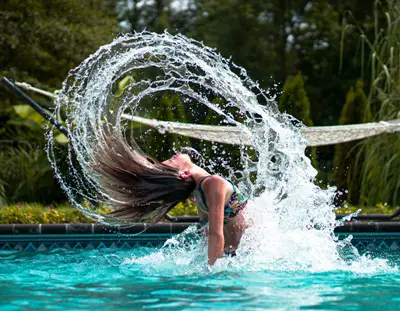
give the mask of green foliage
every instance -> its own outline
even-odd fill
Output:
[[[7,124],[23,125],[29,128],[36,129],[40,129],[42,124],[44,120],[44,118],[31,107],[28,105],[14,105],[12,108],[21,119],[22,120],[10,120]]]
[[[0,178],[0,206],[2,206],[6,204],[7,203],[6,200],[6,194],[4,184],[4,183]]]
[[[347,214],[354,213],[360,211],[360,214],[391,214],[395,212],[397,208],[389,205],[386,203],[377,203],[376,205],[372,206],[365,206],[353,205],[345,201],[341,206],[341,207],[336,210],[335,211],[336,214]]]
[[[105,5],[103,0],[83,1],[56,0],[51,2],[43,0],[35,1],[20,1],[13,0],[0,2],[0,77],[5,76],[14,80],[27,82],[47,90],[59,89],[69,70],[76,66],[85,58],[96,50],[99,46],[109,42],[117,32],[117,22],[111,7]],[[44,152],[45,143],[43,126],[45,123],[42,117],[31,108],[21,102],[7,90],[0,87],[0,197],[9,202],[25,200],[46,202],[65,199],[53,178],[53,172]],[[43,97],[32,95],[43,107],[51,107],[52,103]],[[66,137],[60,133],[56,138],[57,142],[66,144]]]
[[[117,31],[117,23],[112,10],[107,10],[103,0],[83,1],[56,0],[49,2],[44,0],[34,1],[2,1],[0,5],[0,70],[0,77],[5,76],[14,80],[27,82],[48,90],[53,90],[61,87],[61,83],[66,77],[69,70],[76,66],[85,58],[92,53],[101,45],[110,42]],[[6,121],[11,118],[12,109],[11,105],[17,103],[16,98],[3,88],[0,88],[0,128],[5,125]],[[42,99],[42,103],[49,107],[51,103]]]
[[[400,19],[400,3],[396,1],[390,1],[384,2],[376,1],[374,13],[374,19],[375,23],[374,36],[369,36],[359,24],[354,25],[362,40],[362,48],[366,45],[369,49],[369,59],[362,57],[365,61],[363,73],[371,79],[368,97],[370,110],[372,111],[374,121],[390,120],[399,118],[400,108],[400,55],[400,28],[398,27]],[[365,159],[361,161],[357,161],[354,170],[349,173],[349,179],[357,178],[356,174],[360,173],[361,177],[360,197],[362,203],[372,205],[378,202],[387,202],[391,205],[400,205],[400,159],[398,155],[400,148],[400,135],[398,133],[375,136],[359,143],[356,158]],[[362,56],[368,54],[362,49]]]
[[[313,124],[310,115],[310,102],[307,96],[306,92],[304,88],[304,81],[302,76],[300,72],[295,76],[289,76],[286,80],[282,90],[283,94],[280,96],[278,105],[279,111],[287,113],[293,116],[307,126],[312,126]],[[311,158],[312,164],[316,169],[318,166],[316,148],[308,148],[305,154],[309,154]]]
[[[0,206],[0,224],[37,224],[76,223],[92,223],[95,222],[77,209],[68,204],[58,204],[44,205],[37,203],[18,203],[14,204]],[[181,216],[198,215],[197,208],[195,204],[192,201],[188,200],[180,203],[169,212],[170,216]],[[102,215],[109,213],[111,209],[104,207],[96,209],[91,209]]]
[[[397,132],[393,134],[386,134],[373,137],[359,143],[360,149],[359,153],[365,153],[365,159],[363,163],[357,167],[361,175],[361,188],[360,190],[361,202],[365,204],[373,204],[380,201],[385,201],[392,205],[398,205],[400,202],[400,170],[399,172],[400,163],[399,154],[400,146],[399,142],[400,136]]]
[[[40,82],[48,89],[52,87],[60,87],[60,82],[64,80],[68,71],[79,63],[101,45],[110,41],[117,30],[117,24],[112,10],[106,10],[103,0],[82,1],[57,0],[49,2],[44,0],[34,1],[13,1],[3,1],[0,7],[0,45],[2,52],[0,58],[1,75],[5,75],[17,79],[22,79],[28,82]]]
[[[295,76],[289,76],[286,80],[282,90],[283,94],[279,97],[279,103],[278,107],[281,112],[285,112],[293,116],[302,122],[306,126],[313,126],[313,123],[310,116],[310,102],[307,96],[306,92],[304,88],[304,81],[300,72]]]
[[[18,203],[16,204],[0,206],[0,224],[35,224],[80,223],[93,223],[94,221],[87,217],[77,209],[68,204],[44,205],[37,203]],[[388,205],[387,203],[379,203],[374,206],[370,206],[362,207],[344,202],[342,206],[334,212],[338,214],[344,214],[353,213],[361,209],[361,214],[390,214],[394,212],[396,208]],[[197,216],[198,212],[196,204],[190,200],[184,201],[175,206],[169,213],[172,216]],[[104,214],[112,210],[106,208],[102,208],[99,210],[95,210],[101,214]]]
[[[45,206],[37,203],[19,203],[1,207],[0,210],[0,224],[38,224],[61,223],[90,223],[94,221],[86,217],[83,213],[69,205],[49,205]]]
[[[32,108],[28,105],[13,105],[12,116],[7,122],[8,128],[2,129],[6,137],[16,137],[17,139],[0,140],[0,161],[3,165],[0,168],[0,180],[3,186],[3,200],[13,202],[21,200],[24,201],[51,202],[55,200],[65,200],[64,196],[53,177],[53,171],[48,161],[47,156],[43,149],[45,146],[44,131],[43,127],[45,123],[44,118]],[[56,141],[65,144],[66,140],[66,136],[60,133],[56,137]]]
[[[4,184],[4,194],[8,202],[24,201],[29,202],[48,202],[57,201],[64,198],[58,185],[53,176],[53,171],[48,161],[46,152],[42,149],[24,148],[8,148],[0,152],[0,179]]]
[[[197,206],[194,202],[188,199],[188,200],[185,201],[177,204],[171,211],[170,209],[169,215],[174,216],[185,216],[198,215],[198,211]]]
[[[231,57],[235,63],[245,68],[253,79],[258,80],[263,89],[270,89],[273,83],[284,81],[287,76],[301,71],[306,81],[306,90],[311,102],[319,107],[322,105],[324,109],[313,109],[311,113],[315,124],[322,125],[335,124],[339,116],[342,102],[338,98],[344,98],[347,91],[358,77],[360,65],[352,56],[359,43],[357,39],[349,41],[345,47],[341,73],[338,69],[340,64],[339,54],[341,38],[341,25],[346,12],[351,11],[356,18],[361,21],[363,28],[369,31],[373,22],[370,15],[375,0],[365,0],[361,6],[358,0],[338,1],[321,0],[317,1],[266,1],[250,0],[246,1],[230,0],[206,1],[198,0],[185,2],[168,0],[162,0],[153,2],[140,0],[118,0],[118,19],[127,23],[129,31],[146,29],[159,32],[167,28],[170,33],[180,33],[204,42],[207,46],[214,47],[225,57]]]
[[[361,79],[359,79],[356,84],[355,88],[351,87],[346,97],[346,101],[343,107],[339,121],[339,125],[351,124],[366,123],[371,121],[372,117],[371,112],[369,108],[368,101],[367,97],[364,91],[364,81]]]
[[[246,68],[250,77],[258,81],[263,89],[269,89],[274,82],[284,81],[288,75],[301,72],[306,82],[304,87],[313,107],[308,114],[317,125],[336,124],[346,92],[359,76],[361,65],[367,57],[364,47],[371,46],[371,60],[363,72],[371,71],[370,76],[362,76],[375,90],[369,93],[371,111],[380,115],[375,120],[386,120],[397,117],[398,109],[398,62],[398,4],[391,1],[384,2],[389,8],[387,17],[375,8],[375,19],[372,13],[373,3],[381,3],[374,0],[365,0],[361,6],[357,0],[341,1],[261,1],[251,0],[189,1],[179,9],[174,8],[179,1],[110,0],[76,1],[66,0],[44,1],[20,1],[12,0],[0,2],[0,74],[50,90],[58,89],[69,71],[101,45],[110,42],[117,32],[117,22],[114,13],[115,4],[118,3],[118,20],[128,22],[128,31],[145,29],[161,32],[166,28],[173,33],[178,32],[202,41],[209,46],[216,47],[223,56],[232,58],[234,62]],[[20,103],[10,93],[0,88],[0,140],[18,140],[18,150],[27,144],[42,149],[44,145],[43,131],[17,112],[12,106]],[[152,130],[143,137],[154,140],[142,144],[143,149],[160,158],[167,157],[166,146],[173,145],[179,146],[189,144],[180,137],[168,134],[163,138],[157,131]],[[158,117],[162,120],[188,120],[191,116],[182,117],[180,113],[187,113],[177,99],[168,96],[153,100],[153,107],[161,108]],[[379,163],[390,161],[389,153],[400,149],[395,146],[387,145]],[[331,148],[318,157],[323,164],[333,161]],[[338,58],[343,20],[347,43],[342,46],[342,59]],[[357,21],[363,37],[349,30],[348,20]],[[8,143],[1,143],[0,148],[1,155],[11,154]],[[8,165],[18,167],[21,155],[13,162],[7,161]],[[36,96],[47,109],[51,106],[50,102]],[[354,51],[361,51],[361,60],[354,60]],[[396,162],[396,158],[391,163],[391,169],[380,168],[380,172],[391,171]],[[363,176],[374,179],[372,175],[364,169]],[[169,115],[170,107],[181,110]],[[368,148],[369,152],[382,152],[376,148]],[[382,27],[382,19],[392,27]],[[308,125],[308,121],[300,116],[295,116]],[[8,181],[3,179],[4,189],[8,188]],[[371,159],[378,159],[379,154],[371,154]],[[61,135],[58,141],[65,143],[65,138]],[[311,149],[312,157],[315,161],[315,149]],[[385,135],[386,144],[392,143]]]
[[[348,190],[347,200],[356,205],[359,201],[361,182],[360,170],[357,168],[363,163],[365,155],[364,153],[360,152],[357,142],[349,142],[336,145],[335,147],[334,168],[335,180],[339,191],[343,193],[339,196],[346,198],[345,191]],[[347,94],[346,101],[340,116],[339,123],[340,125],[364,123],[370,122],[372,118],[368,103],[367,97],[363,89],[364,85],[363,79],[358,80],[355,88],[352,87]]]
[[[190,141],[187,137],[174,134],[169,134],[164,132],[163,129],[150,129],[146,139],[146,143],[145,150],[151,155],[161,160],[169,158],[171,155],[171,147],[178,152],[181,147],[190,146]],[[152,105],[154,106],[149,109],[147,117],[159,120],[180,122],[183,123],[187,123],[186,114],[184,110],[180,95],[176,93],[168,92],[164,92],[159,97],[155,96],[152,99]]]

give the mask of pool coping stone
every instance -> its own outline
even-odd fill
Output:
[[[176,234],[180,233],[192,225],[198,224],[195,222],[184,222],[180,223],[159,223],[152,225],[148,223],[138,223],[126,227],[110,226],[103,224],[88,223],[80,224],[0,224],[0,235],[17,235],[21,234],[26,235],[55,234],[66,235],[73,234],[77,235],[88,234],[140,234],[144,233],[149,234]],[[400,222],[396,221],[377,222],[371,221],[366,222],[349,222],[335,228],[335,233],[364,233],[385,232],[389,233],[400,232]]]

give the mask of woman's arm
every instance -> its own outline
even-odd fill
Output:
[[[199,220],[201,221],[206,220],[204,221],[208,221],[208,214],[203,211],[202,209],[197,206],[197,208],[199,216]]]
[[[204,181],[202,187],[206,198],[208,209],[209,230],[208,235],[209,240],[208,247],[208,264],[213,265],[217,259],[223,257],[224,245],[223,223],[224,215],[224,209],[227,187],[225,180],[217,175],[214,175]]]

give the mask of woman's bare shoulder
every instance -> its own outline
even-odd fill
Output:
[[[226,180],[222,177],[218,175],[211,175],[207,178],[206,178],[204,182],[221,182]]]
[[[218,175],[211,175],[211,176],[205,179],[203,183],[202,188],[205,190],[216,187],[217,186],[225,186],[226,184],[227,183],[225,179]]]

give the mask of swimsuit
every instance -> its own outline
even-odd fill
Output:
[[[231,180],[224,178],[226,180],[231,183],[233,188],[233,192],[230,198],[226,203],[224,209],[224,224],[226,224],[230,218],[232,218],[236,216],[246,207],[247,201],[246,197],[236,187]],[[204,177],[200,180],[196,189],[200,195],[202,204],[206,210],[205,209],[206,214],[208,212],[208,208],[203,190],[202,191],[201,185],[206,178],[211,177],[210,175]]]

